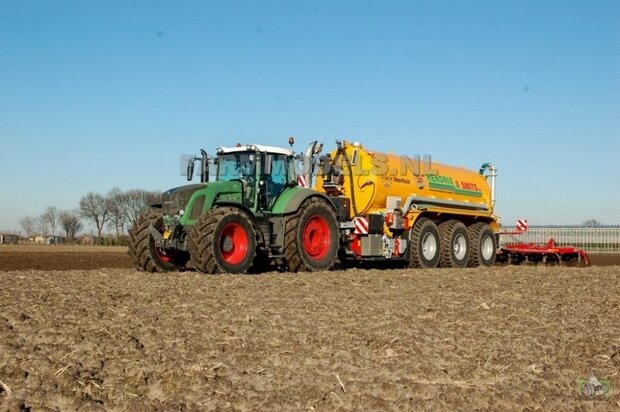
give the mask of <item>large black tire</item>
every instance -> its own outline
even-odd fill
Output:
[[[325,200],[318,198],[311,198],[304,203],[295,214],[287,218],[285,225],[284,252],[287,268],[289,272],[312,271],[326,271],[331,269],[336,261],[339,245],[339,226],[336,215],[333,209]]]
[[[491,266],[495,263],[496,257],[497,247],[495,235],[488,224],[483,222],[477,222],[467,227],[470,239],[470,255],[468,263],[468,267],[476,267],[481,265],[486,266]]]
[[[183,270],[189,258],[186,252],[174,250],[164,250],[156,247],[155,242],[150,232],[149,228],[152,223],[159,230],[163,225],[162,213],[157,210],[153,210],[142,215],[134,221],[132,227],[129,231],[128,242],[128,253],[134,265],[138,270],[152,273],[157,272],[166,272]]]
[[[421,217],[415,223],[411,229],[409,240],[409,259],[408,266],[412,268],[434,268],[438,265],[440,257],[440,237],[438,229],[435,223],[431,220],[427,218]]]
[[[190,233],[188,240],[188,247],[191,258],[191,265],[197,270],[205,274],[228,273],[238,274],[246,273],[253,263],[256,253],[256,235],[253,223],[248,215],[239,209],[228,207],[214,209],[200,217]]]
[[[468,230],[464,224],[457,220],[453,219],[444,222],[439,225],[439,232],[441,241],[440,246],[440,267],[454,267],[459,268],[466,267],[470,256],[470,243]]]

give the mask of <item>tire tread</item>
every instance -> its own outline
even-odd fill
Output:
[[[218,207],[201,216],[195,224],[188,237],[188,249],[190,256],[190,265],[200,272],[210,274],[227,273],[226,269],[221,266],[217,261],[215,257],[214,250],[215,249],[213,232],[218,222],[225,217],[231,215],[242,215],[244,219],[249,219],[252,228],[254,226],[245,212],[233,207]],[[256,249],[247,252],[256,255]],[[255,236],[252,232],[249,236]],[[255,259],[253,255],[252,261]]]

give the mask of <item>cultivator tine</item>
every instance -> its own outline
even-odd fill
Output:
[[[590,264],[589,257],[585,251],[583,250],[579,250],[578,257],[579,255],[580,264],[581,262],[583,266],[589,266]]]

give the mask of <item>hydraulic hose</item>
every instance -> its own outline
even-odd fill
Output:
[[[354,215],[354,216],[358,216],[358,212],[355,199],[355,188],[353,178],[353,172],[351,163],[346,152],[343,148],[339,148],[338,153],[342,153],[343,157],[345,161],[349,171],[349,175],[351,195],[351,203]]]

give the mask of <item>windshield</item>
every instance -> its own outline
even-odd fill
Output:
[[[242,152],[240,153],[233,153],[220,155],[218,158],[219,163],[218,170],[217,180],[224,180],[226,181],[236,179],[243,179],[249,176],[255,176],[256,156],[254,152]]]

